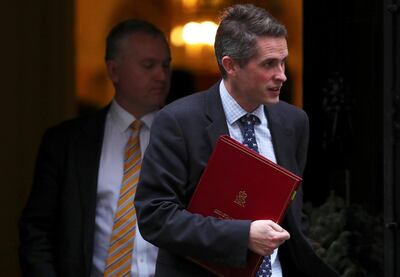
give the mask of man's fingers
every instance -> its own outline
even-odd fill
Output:
[[[275,231],[280,232],[285,231],[280,225],[270,220],[268,220],[268,223],[271,228]]]

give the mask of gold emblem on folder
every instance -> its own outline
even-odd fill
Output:
[[[239,192],[236,196],[236,198],[234,202],[235,203],[242,207],[245,207],[247,195],[248,194],[244,191],[239,191]]]

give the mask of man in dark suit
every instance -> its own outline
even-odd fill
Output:
[[[153,276],[158,248],[143,240],[136,226],[133,203],[134,192],[140,170],[141,157],[148,143],[149,132],[155,113],[164,104],[170,85],[170,52],[168,44],[162,32],[149,22],[138,20],[128,20],[117,24],[107,36],[106,57],[107,70],[115,88],[115,96],[111,104],[93,115],[68,121],[46,131],[39,151],[31,194],[20,220],[20,259],[23,276],[113,276],[116,272],[120,275]],[[131,156],[136,155],[132,160],[123,157],[129,150]],[[124,167],[131,161],[135,162],[129,170]],[[131,146],[126,151],[126,144]],[[119,245],[115,241],[124,242]]]
[[[307,116],[302,110],[279,100],[280,89],[286,79],[284,71],[288,51],[286,41],[286,29],[264,10],[251,5],[235,5],[225,10],[215,38],[215,52],[223,80],[207,90],[179,100],[163,108],[155,118],[150,140],[143,163],[142,172],[135,199],[139,223],[144,238],[160,248],[156,268],[156,276],[213,276],[209,272],[184,257],[189,256],[242,268],[246,263],[248,249],[265,257],[265,261],[256,276],[318,276],[338,276],[317,257],[300,230],[300,218],[302,206],[302,195],[301,190],[290,207],[281,226],[269,220],[223,220],[191,213],[186,209],[219,136],[226,134],[242,142],[247,134],[242,134],[241,118],[252,118],[255,122],[254,131],[259,153],[297,174],[301,174],[305,166],[309,129]]]

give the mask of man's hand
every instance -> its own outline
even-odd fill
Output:
[[[249,241],[248,245],[249,249],[258,254],[264,256],[271,255],[273,251],[277,248],[283,243],[290,238],[290,234],[284,229],[279,225],[270,220],[258,220],[252,222],[250,226]]]

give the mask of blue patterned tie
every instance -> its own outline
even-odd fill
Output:
[[[243,134],[243,140],[242,144],[255,151],[258,152],[258,148],[256,139],[255,135],[254,126],[255,124],[260,122],[260,121],[257,116],[256,116],[252,114],[246,114],[239,119],[239,122],[241,126],[242,136]]]
[[[258,148],[256,139],[255,135],[254,126],[255,124],[261,122],[257,116],[250,114],[246,114],[239,119],[240,124],[243,137],[243,144],[253,150],[258,152]],[[272,270],[270,256],[265,256],[256,276],[259,277],[270,277],[272,274]]]

